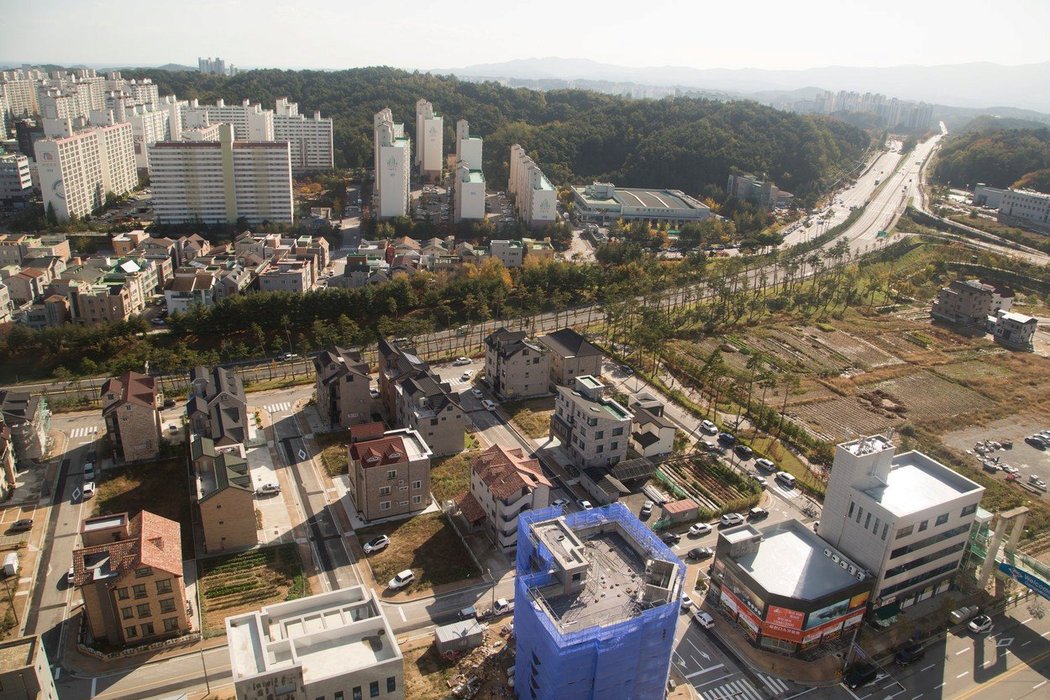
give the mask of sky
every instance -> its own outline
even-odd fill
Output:
[[[335,69],[383,64],[408,69],[439,69],[538,57],[582,58],[624,66],[798,69],[831,65],[860,66],[931,65],[985,61],[1011,65],[1050,61],[1050,0],[690,0],[469,0],[373,2],[358,0],[184,0],[174,3],[134,0],[0,0],[4,30],[0,44],[0,63],[38,63],[116,66],[196,65],[197,56],[219,56],[238,66]]]

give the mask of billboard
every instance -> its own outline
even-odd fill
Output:
[[[865,592],[859,593],[851,598],[849,604],[849,610],[853,610],[867,603],[870,593],[869,591],[863,591]]]
[[[845,599],[809,613],[805,628],[808,630],[836,619],[846,614],[850,608],[850,599]]]
[[[805,613],[773,605],[769,605],[766,616],[765,622],[779,627],[800,630],[805,619]]]

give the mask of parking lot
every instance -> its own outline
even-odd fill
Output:
[[[999,459],[1000,464],[1009,465],[1017,469],[1017,482],[1026,483],[1033,475],[1050,484],[1050,450],[1041,450],[1026,443],[1024,438],[1040,431],[1050,428],[1050,423],[1031,417],[1013,416],[981,426],[973,426],[945,435],[943,439],[945,444],[972,459],[975,468],[981,468],[980,455],[976,453],[975,446],[979,442],[988,440],[1000,442],[1012,440],[1013,446],[1009,449],[1002,449],[989,453],[986,457]],[[993,477],[1004,481],[1007,477],[1009,472],[1000,471]],[[1046,499],[1047,493],[1043,492],[1041,497]]]

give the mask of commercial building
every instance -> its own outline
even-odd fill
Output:
[[[430,460],[432,452],[418,432],[411,429],[399,429],[385,432],[382,437],[352,442],[348,448],[349,476],[348,494],[361,518],[367,521],[407,515],[424,510],[430,505]]]
[[[33,188],[28,158],[24,155],[13,153],[4,153],[0,148],[0,208],[16,209],[25,207],[29,202],[32,196]]]
[[[73,551],[74,585],[82,593],[89,637],[115,646],[138,645],[187,634],[190,628],[183,577],[181,535],[178,523],[144,510],[129,519],[127,512],[84,519],[80,532],[83,547]]]
[[[509,191],[514,198],[515,206],[518,216],[531,228],[539,228],[555,221],[557,216],[557,192],[542,171],[532,158],[528,156],[519,144],[513,144],[511,148],[510,158]]]
[[[455,180],[453,184],[454,202],[454,222],[476,220],[483,220],[485,216],[486,186],[483,172],[479,169],[472,170],[466,164],[462,164],[457,167]]]
[[[377,190],[374,207],[376,217],[382,219],[407,216],[409,211],[411,142],[404,132],[404,123],[393,123],[392,113],[388,107],[374,115],[374,167],[375,185]]]
[[[199,515],[205,550],[210,553],[247,548],[258,544],[255,509],[255,496],[244,447],[240,444],[218,448],[212,439],[195,434],[190,435],[190,452],[195,485],[194,502]]]
[[[135,189],[139,184],[134,155],[133,129],[129,122],[95,127],[73,132],[68,120],[61,136],[50,136],[34,143],[40,187],[46,208],[53,208],[57,218],[63,221],[92,214],[104,204],[108,194],[123,195]]]
[[[951,578],[960,564],[984,488],[920,452],[912,451],[897,455],[895,446],[888,438],[878,435],[844,443],[837,446],[821,519],[820,536],[875,576],[872,595],[874,612],[880,618],[892,617],[900,609],[948,589]]]
[[[1002,202],[1003,195],[1009,190],[998,188],[988,186],[983,183],[978,183],[975,188],[972,200],[973,205],[998,210]]]
[[[603,223],[620,220],[630,221],[639,220],[654,222],[665,222],[676,226],[692,221],[702,221],[714,215],[709,208],[701,202],[677,190],[656,190],[632,188],[619,188],[610,183],[595,182],[587,186],[576,186],[572,188],[577,214],[584,221]]]
[[[364,586],[356,585],[291,601],[272,604],[258,611],[226,618],[226,628],[232,674],[237,700],[256,700],[260,698],[359,700],[366,698],[404,700],[404,661],[393,632],[375,593]]]
[[[420,176],[426,181],[435,182],[440,180],[442,171],[444,126],[442,117],[435,112],[432,104],[423,98],[416,102],[416,133],[417,149],[415,162],[419,169]]]
[[[665,694],[685,578],[685,566],[661,541],[620,503],[558,517],[558,510],[526,511],[520,515],[516,563],[514,627],[517,644],[514,677],[517,696],[538,700],[603,700],[607,698],[662,698]]]
[[[790,205],[793,195],[778,188],[771,182],[761,180],[752,175],[731,173],[728,177],[726,192],[728,197],[751,203],[762,209],[771,209]]]
[[[528,459],[520,448],[507,449],[499,445],[494,445],[475,457],[471,465],[470,489],[459,506],[465,517],[472,525],[483,523],[487,534],[501,551],[508,552],[516,548],[518,539],[518,516],[524,512],[548,508],[552,484],[544,475],[538,460]]]
[[[31,462],[37,462],[47,456],[50,447],[49,438],[51,413],[44,397],[10,390],[0,390],[0,419],[10,429],[16,462],[22,470],[28,468]]]
[[[267,222],[278,223],[292,223],[294,214],[292,191],[290,148],[287,142],[234,140],[234,131],[228,123],[220,126],[220,141],[158,142],[149,149],[154,211],[158,223],[166,224],[192,222],[213,223],[232,223],[244,218],[251,225]]]
[[[0,696],[5,700],[58,700],[59,697],[43,643],[40,636],[26,636],[0,642]]]
[[[316,403],[319,415],[331,430],[335,430],[370,421],[373,401],[370,384],[370,369],[359,348],[346,349],[336,346],[330,350],[323,351],[313,359],[316,376]]]
[[[992,334],[995,341],[1009,348],[1024,350],[1032,350],[1034,337],[1038,322],[1036,318],[1018,313],[999,310],[994,317],[990,317],[994,322],[992,328]]]
[[[997,219],[1001,223],[1032,230],[1039,233],[1050,235],[1050,194],[1035,191],[1026,189],[1020,190],[1009,189],[1002,194]]]
[[[941,289],[931,309],[931,316],[937,319],[961,326],[984,330],[990,316],[994,317],[998,311],[1009,311],[1015,294],[1010,288],[976,280],[953,280],[949,286]]]
[[[192,432],[212,439],[217,447],[223,447],[247,443],[249,436],[249,422],[243,383],[235,371],[219,367],[209,369],[199,366],[192,369],[190,375],[190,394],[187,406],[187,414]]]
[[[468,169],[481,171],[483,167],[483,138],[470,135],[469,123],[462,119],[456,122],[456,166],[465,165]]]
[[[508,268],[520,267],[523,265],[525,256],[525,249],[521,240],[494,239],[490,241],[490,246],[489,251],[491,256],[501,261],[504,266]]]
[[[108,435],[117,457],[126,462],[131,462],[154,459],[160,454],[161,423],[155,378],[131,371],[121,376],[108,379],[101,387],[102,411]]]
[[[830,547],[805,525],[796,520],[787,520],[759,531],[748,524],[721,531],[718,537],[708,600],[715,601],[742,629],[754,645],[785,653],[795,653],[829,642],[851,632],[863,619],[873,582],[872,576],[838,550]]]
[[[550,435],[559,439],[564,449],[577,468],[612,466],[626,457],[633,416],[629,411],[608,396],[608,387],[592,375],[576,376],[572,387],[557,386],[555,410],[550,423]]]
[[[546,346],[540,344],[530,339],[525,331],[511,331],[502,327],[485,338],[486,354],[485,361],[486,379],[495,394],[503,400],[515,400],[540,396],[548,394],[550,363]]]
[[[315,111],[312,120],[299,114],[298,103],[288,101],[287,97],[279,97],[276,101],[273,123],[274,140],[289,142],[292,172],[304,172],[334,168],[333,123],[331,118],[322,119],[319,111]]]
[[[588,341],[578,332],[570,328],[565,328],[540,337],[537,341],[549,348],[550,366],[550,385],[552,389],[558,385],[573,386],[576,377],[586,375],[600,377],[603,356],[600,350]]]

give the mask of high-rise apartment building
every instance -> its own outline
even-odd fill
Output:
[[[321,118],[320,111],[315,111],[312,120],[299,114],[298,103],[288,101],[287,97],[278,97],[273,122],[274,139],[278,141],[288,141],[291,148],[291,162],[293,172],[329,169],[334,168],[333,129],[332,118]]]
[[[443,118],[435,113],[433,105],[425,99],[419,99],[416,104],[416,139],[417,143],[416,164],[419,168],[420,174],[425,180],[433,182],[440,180],[442,171],[443,147],[443,137],[444,133]]]
[[[29,200],[32,194],[32,182],[28,157],[17,153],[5,153],[0,149],[0,208],[18,208],[24,206]]]
[[[410,180],[411,140],[405,135],[403,123],[394,123],[391,110],[387,107],[374,115],[374,174],[377,192],[374,202],[375,215],[380,219],[407,216],[409,210]]]
[[[515,144],[511,146],[510,165],[509,192],[514,196],[516,209],[519,217],[529,226],[535,228],[554,222],[557,214],[557,192],[532,158],[528,156],[520,145]]]
[[[479,137],[471,137],[469,123],[462,119],[456,122],[456,159],[457,167],[464,163],[470,170],[483,170],[483,139]]]
[[[219,141],[159,142],[148,149],[156,220],[161,223],[200,221],[206,223],[232,223],[242,217],[254,225],[264,221],[289,223],[293,221],[292,187],[289,144],[285,142],[235,141],[232,125],[221,124]]]
[[[484,175],[481,170],[472,170],[465,164],[459,164],[457,170],[454,185],[454,222],[460,222],[466,220],[481,220],[485,218],[486,185]]]
[[[223,59],[219,58],[202,58],[198,57],[198,68],[200,73],[214,75],[233,76],[239,72],[233,64],[227,65]]]
[[[242,141],[274,141],[274,110],[266,110],[258,103],[253,104],[247,98],[239,104],[227,105],[224,100],[219,100],[213,105],[202,105],[194,98],[183,109],[182,119],[184,128],[201,127],[219,123],[227,123],[233,126],[235,139]]]

